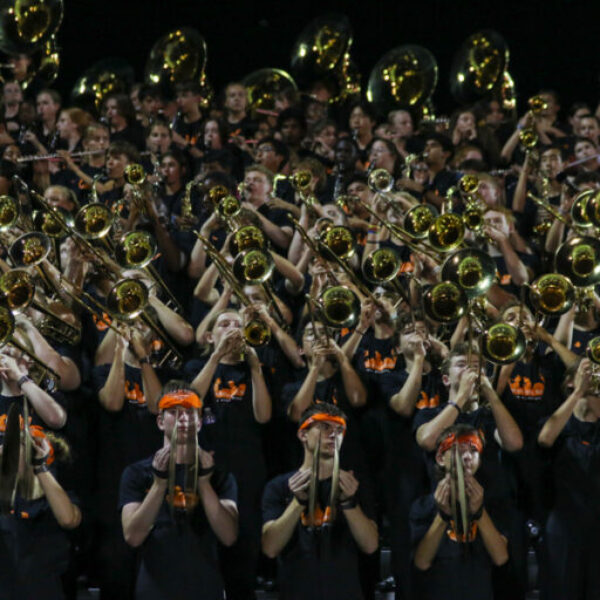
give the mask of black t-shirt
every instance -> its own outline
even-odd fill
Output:
[[[447,532],[443,536],[438,550],[430,568],[426,571],[418,572],[415,580],[419,600],[493,600],[492,582],[492,562],[482,540],[481,535],[477,532],[473,541],[468,543],[466,550],[464,544],[454,541]],[[430,527],[437,513],[437,509],[433,495],[431,494],[415,500],[411,508],[410,519],[412,542],[415,549]]]
[[[583,330],[573,327],[571,344],[570,349],[573,352],[578,355],[585,355],[587,347],[589,341],[600,334],[600,326],[588,331]]]
[[[16,404],[18,408],[18,413],[23,416],[23,405],[24,395],[20,394],[15,396],[0,395],[0,417],[3,417],[7,415],[11,405]],[[46,429],[51,429],[36,413],[30,401],[28,407],[29,410],[30,424],[40,426]],[[66,410],[66,403],[64,393],[57,391],[48,392],[52,397],[62,408]]]
[[[111,132],[110,137],[111,143],[118,141],[125,141],[130,143],[136,147],[139,151],[143,151],[145,148],[145,136],[143,126],[137,121],[133,121],[124,129],[118,132]]]
[[[180,116],[175,119],[173,130],[184,138],[187,143],[192,146],[198,145],[202,137],[202,117],[196,121],[192,122],[185,121],[184,117]]]
[[[554,510],[582,523],[584,528],[595,526],[596,533],[600,525],[600,421],[592,422],[581,421],[572,415],[549,452],[552,456],[552,472],[554,487]]]
[[[359,600],[363,597],[358,576],[358,549],[351,533],[343,511],[338,508],[336,519],[330,527],[321,528],[313,531],[302,525],[301,519],[297,524],[292,537],[279,556],[280,600]],[[295,471],[277,477],[268,483],[263,494],[262,511],[264,523],[278,519],[293,499],[287,483]],[[362,481],[358,489],[358,503],[367,517],[373,519],[375,514],[373,500],[368,487]],[[328,505],[331,489],[331,478],[319,481],[317,497],[320,509]]]
[[[223,596],[223,586],[219,569],[217,553],[218,540],[210,526],[200,502],[192,512],[171,514],[170,506],[164,498],[153,527],[142,547],[140,569],[136,585],[136,597],[146,600],[165,600],[195,598],[210,600],[221,600]],[[127,467],[123,473],[119,493],[119,509],[130,503],[142,503],[153,483],[152,456]],[[237,492],[235,480],[231,474],[215,469],[211,478],[211,485],[219,498],[237,502]],[[176,471],[176,484],[183,485],[183,470],[178,467]]]
[[[507,267],[506,261],[503,255],[498,255],[492,257],[496,265],[496,269],[498,280],[498,284],[505,292],[515,295],[518,299],[520,296],[521,286],[517,286],[513,281]],[[529,269],[535,273],[538,266],[538,257],[534,254],[530,254],[519,252],[515,252],[525,267]]]

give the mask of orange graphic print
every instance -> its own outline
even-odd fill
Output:
[[[368,351],[364,352],[365,357],[364,366],[366,370],[380,372],[393,370],[395,368],[397,361],[397,356],[382,358],[381,353],[377,351],[375,353],[375,357],[368,357]]]
[[[226,387],[222,386],[221,378],[217,378],[214,383],[213,388],[213,392],[216,399],[223,401],[242,400],[246,392],[247,386],[244,382],[236,385],[234,381],[229,380]]]
[[[112,321],[109,315],[103,312],[101,320],[95,313],[92,317],[97,330],[101,332],[108,330],[109,325]]]
[[[464,542],[469,541],[470,542],[474,540],[477,534],[478,526],[477,522],[472,523],[467,541],[465,534],[457,535],[455,526],[454,521],[450,521],[450,527],[447,531],[447,534],[450,539],[454,541],[458,541],[459,540],[464,543]]]
[[[540,379],[542,380],[533,384],[530,378],[518,375],[510,380],[510,388],[513,395],[516,396],[539,399],[543,396],[545,388],[545,379],[541,374]]]
[[[125,395],[128,401],[133,404],[144,405],[146,404],[146,400],[140,385],[136,383],[132,385],[127,379],[125,382]]]
[[[431,397],[423,390],[421,389],[419,399],[417,400],[416,407],[418,409],[433,408],[439,406],[440,402],[439,394],[435,394],[435,395]]]
[[[508,274],[505,274],[501,275],[500,280],[500,285],[509,285],[511,282],[511,275],[507,273]]]

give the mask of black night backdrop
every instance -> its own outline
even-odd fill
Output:
[[[146,60],[153,43],[171,28],[184,25],[197,28],[205,37],[208,47],[208,77],[218,91],[229,80],[239,78],[261,67],[289,68],[291,50],[296,37],[310,20],[326,12],[343,12],[350,18],[354,29],[353,57],[363,73],[365,83],[369,72],[379,57],[392,48],[407,43],[421,44],[434,54],[439,64],[439,79],[434,101],[439,110],[450,109],[454,104],[449,94],[448,77],[452,57],[465,37],[480,29],[493,28],[506,38],[511,52],[510,71],[515,81],[520,105],[541,86],[555,88],[561,94],[563,109],[575,100],[598,101],[600,6],[595,2],[579,0],[524,0],[520,2],[448,0],[335,2],[304,1],[178,0],[66,0],[63,24],[58,35],[62,61],[60,78],[55,85],[64,93],[69,93],[77,77],[95,61],[108,56],[123,57],[135,68],[137,80],[142,78]]]

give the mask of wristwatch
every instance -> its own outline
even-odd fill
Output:
[[[18,379],[17,384],[17,386],[20,388],[26,383],[34,381],[27,375],[23,375]]]

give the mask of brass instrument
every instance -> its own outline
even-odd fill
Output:
[[[329,258],[332,252],[338,259],[346,260],[352,258],[355,253],[355,241],[354,236],[351,230],[344,226],[330,226],[320,235],[320,242],[329,250],[325,254],[325,258]]]
[[[393,189],[394,183],[394,178],[385,168],[376,168],[369,173],[368,180],[369,189],[375,193],[385,194]]]
[[[534,115],[538,115],[548,109],[548,103],[541,95],[536,95],[528,99],[528,104],[530,108],[530,112]]]
[[[6,195],[0,195],[0,231],[7,231],[12,229],[16,225],[20,215],[20,205],[17,200],[10,196]]]
[[[53,211],[43,210],[34,210],[32,214],[32,222],[34,230],[43,233],[52,239],[60,240],[70,235],[69,229],[61,224],[65,222],[71,229],[74,225],[74,217],[67,210],[60,207],[54,207]],[[62,218],[60,220],[55,216],[56,212],[60,213]]]
[[[426,314],[435,321],[441,323],[453,323],[465,315],[467,306],[467,297],[463,289],[453,282],[449,281],[442,281],[430,287],[429,287],[423,296],[423,307]]]
[[[136,230],[125,234],[115,246],[114,250],[117,263],[124,269],[132,269],[141,270],[161,289],[173,306],[173,309],[180,314],[183,314],[183,308],[152,264],[157,255],[157,247],[155,239],[149,232],[142,230]]]
[[[288,176],[280,174],[276,174],[273,179],[273,184],[271,192],[271,197],[276,198],[276,192],[277,182],[286,180],[289,181],[293,189],[298,193],[300,200],[310,208],[316,203],[316,199],[314,195],[310,193],[310,188],[313,178],[312,173],[308,170],[299,170]]]
[[[297,85],[289,73],[280,69],[268,68],[264,68],[253,72],[243,78],[241,82],[246,89],[249,110],[254,116],[259,111],[275,111],[275,101],[278,95],[284,91],[289,90],[298,90]]]
[[[435,58],[431,52],[422,46],[414,45],[403,45],[389,51],[379,59],[370,73],[366,95],[368,101],[373,103],[378,112],[385,114],[397,108],[422,108],[430,99],[437,85],[438,73],[438,66]]]
[[[310,22],[303,30],[296,41],[292,52],[291,67],[292,73],[295,79],[301,87],[307,87],[316,80],[327,80],[337,88],[329,102],[339,104],[360,93],[360,77],[350,57],[350,50],[352,43],[352,28],[349,20],[345,15],[337,14],[329,14],[317,18]]]
[[[0,306],[0,348],[8,344],[16,348],[30,359],[47,373],[57,380],[60,380],[60,375],[57,373],[19,342],[14,339],[15,325],[15,319],[11,311],[4,306]]]
[[[462,218],[458,215],[453,213],[448,212],[438,216],[429,228],[428,235],[429,246],[438,252],[445,253],[454,250],[462,244],[465,232],[465,226]]]
[[[473,248],[466,248],[455,252],[448,257],[442,265],[441,276],[442,280],[451,281],[455,283],[465,292],[466,296],[470,299],[486,294],[494,283],[496,276],[496,266],[494,261],[486,252]]]
[[[261,229],[253,225],[249,225],[240,228],[234,232],[230,240],[228,250],[232,256],[237,256],[239,253],[249,249],[258,249],[267,250],[267,241],[264,234]]]
[[[575,288],[568,278],[558,273],[548,273],[539,277],[534,281],[529,290],[530,300],[535,310],[547,315],[558,315],[563,314],[571,308],[575,301]]]
[[[589,359],[595,364],[600,365],[600,337],[593,337],[588,343],[586,350],[586,354]]]
[[[476,234],[481,234],[484,224],[484,214],[486,210],[485,204],[478,194],[479,183],[479,179],[476,175],[466,174],[461,177],[457,184],[457,188],[462,197],[465,204],[465,209],[462,216],[465,226]]]
[[[553,206],[546,200],[539,198],[530,192],[526,195],[536,204],[542,208],[547,212],[554,218],[567,225],[571,225],[571,223],[566,217],[559,213],[557,209]]]
[[[60,336],[60,340],[72,344],[78,344],[81,338],[81,329],[72,325],[35,300],[35,283],[32,276],[26,271],[18,269],[14,269],[3,273],[0,277],[0,302],[15,315],[22,313],[30,307],[47,316],[46,328],[50,327],[50,331]]]
[[[594,190],[594,193],[590,195],[585,204],[585,213],[590,223],[595,226],[600,226],[600,193],[596,190]]]
[[[218,184],[210,188],[207,193],[208,198],[211,203],[213,209],[217,206],[222,199],[230,195],[229,190],[225,186]]]
[[[326,288],[319,297],[318,304],[322,315],[329,326],[336,328],[350,328],[355,325],[360,315],[360,302],[357,296],[350,288],[340,285]]]
[[[435,206],[427,204],[418,204],[408,210],[404,218],[403,224],[405,230],[410,237],[416,239],[423,239],[427,237],[429,229],[439,215],[437,208]]]
[[[222,198],[221,198],[216,207],[217,212],[223,221],[228,223],[240,214],[242,209],[241,202],[234,195],[228,195]]]
[[[468,105],[483,97],[490,96],[503,84],[509,61],[509,51],[507,43],[501,35],[492,30],[482,30],[471,35],[461,46],[453,58],[450,77],[451,94],[460,105]]]
[[[577,195],[572,204],[570,214],[573,227],[580,228],[587,228],[595,226],[597,223],[593,221],[588,213],[588,202],[591,202],[591,209],[594,209],[598,205],[598,201],[596,198],[598,195],[596,190],[585,190]],[[591,210],[592,214],[595,218],[595,210]]]
[[[526,348],[526,341],[523,332],[518,328],[506,323],[500,322],[494,324],[484,333],[482,344],[482,353],[485,358],[491,362],[501,365],[508,364],[518,361],[524,355]]]
[[[53,35],[58,31],[62,21],[64,8],[62,0],[24,0],[19,2],[13,0],[4,3],[0,11],[0,50],[10,55],[31,54],[50,40]]]
[[[189,222],[192,219],[196,217],[193,213],[193,210],[191,198],[191,193],[194,186],[198,185],[198,183],[194,178],[187,183],[185,187],[185,192],[181,204],[181,218]],[[180,230],[190,231],[191,227],[188,222],[185,225],[180,225]]]
[[[223,279],[232,289],[243,305],[247,306],[251,306],[252,302],[245,293],[239,281],[234,274],[231,268],[227,262],[212,243],[206,238],[196,231],[196,235],[205,248],[206,253],[210,257]],[[243,332],[244,337],[247,343],[254,347],[262,346],[268,344],[271,338],[271,331],[262,319],[251,319],[245,324]]]
[[[555,255],[554,264],[554,268],[556,272],[566,277],[577,287],[586,287],[594,285],[600,282],[600,241],[595,238],[587,236],[576,236],[563,243],[558,249]]]
[[[149,298],[147,287],[143,282],[137,279],[122,279],[115,284],[111,289],[106,299],[106,305],[111,316],[121,320],[130,321],[138,317],[164,342],[168,349],[168,353],[173,357],[173,362],[181,365],[183,362],[183,357],[162,327],[147,315],[146,310]]]

